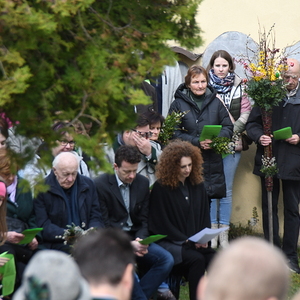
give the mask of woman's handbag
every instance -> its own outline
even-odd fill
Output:
[[[245,151],[249,149],[249,145],[251,145],[253,141],[248,137],[246,133],[241,133],[242,146],[242,150]]]
[[[242,133],[241,134],[239,138],[235,143],[235,151],[245,151],[249,149],[249,145],[253,144],[252,143],[252,140],[246,135],[248,134]]]

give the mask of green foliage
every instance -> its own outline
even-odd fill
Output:
[[[201,45],[200,29],[196,23],[195,17],[200,0],[178,0],[174,1],[160,0],[117,0],[105,1],[83,0],[47,1],[24,1],[0,0],[1,25],[0,42],[0,105],[13,122],[20,122],[15,131],[28,137],[41,137],[48,143],[57,139],[57,135],[49,129],[56,119],[74,122],[82,116],[87,117],[101,125],[93,137],[82,144],[87,154],[95,156],[103,154],[101,145],[112,140],[116,133],[132,126],[136,120],[133,105],[140,103],[144,104],[150,101],[141,91],[140,84],[145,78],[160,75],[164,66],[174,64],[174,54],[168,45],[168,41],[174,41],[190,50]]]
[[[285,97],[286,93],[282,79],[278,79],[273,81],[267,78],[263,78],[265,79],[257,80],[252,79],[247,82],[247,87],[246,85],[245,92],[255,101],[255,106],[259,106],[267,111],[271,109],[274,106],[278,106],[280,102]]]
[[[256,207],[253,207],[252,214],[252,218],[249,220],[248,221],[247,225],[243,225],[240,223],[236,225],[230,222],[229,239],[231,240],[235,239],[239,237],[246,236],[261,236],[261,234],[257,232],[255,226],[258,222],[259,221],[257,209]]]
[[[262,166],[260,170],[261,172],[265,174],[265,177],[272,177],[277,174],[278,170],[277,165],[275,161],[275,157],[270,157],[272,158],[263,155],[262,158]]]
[[[162,145],[166,145],[172,138],[173,137],[176,126],[180,124],[183,116],[188,113],[188,111],[184,112],[177,112],[173,111],[172,113],[167,116],[161,129],[161,131],[159,135],[159,141]]]
[[[226,155],[227,154],[234,154],[234,142],[232,142],[229,138],[225,137],[215,137],[212,139],[212,143],[210,144],[210,148],[212,149],[218,154]]]

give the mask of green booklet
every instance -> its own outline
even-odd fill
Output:
[[[223,125],[204,125],[200,136],[200,141],[203,141],[207,139],[211,139],[218,136],[221,130],[222,126]]]
[[[22,232],[23,236],[24,235],[26,236],[17,244],[27,244],[31,242],[36,235],[38,233],[44,229],[42,228],[33,228],[31,229],[27,229]]]
[[[291,127],[287,127],[280,129],[273,132],[274,139],[280,140],[284,140],[289,138],[292,137],[292,131]]]
[[[4,265],[0,267],[0,274],[3,276],[2,281],[2,294],[3,296],[10,295],[14,290],[16,275],[16,271],[15,262],[13,254],[10,254],[6,252],[0,254],[0,257],[4,257],[9,259]]]
[[[167,235],[163,235],[157,234],[159,235],[152,235],[140,241],[139,242],[143,245],[148,245],[159,240],[164,238],[168,236]]]

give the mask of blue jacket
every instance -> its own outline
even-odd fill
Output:
[[[45,244],[45,246],[51,248],[51,243],[62,243],[63,241],[56,236],[62,236],[68,224],[67,208],[65,202],[62,189],[61,189],[54,173],[52,172],[46,177],[45,182],[51,188],[45,193],[40,193],[34,201],[34,207],[37,226],[43,228],[42,234]],[[78,205],[81,223],[85,224],[84,230],[92,227],[100,228],[104,227],[101,217],[99,202],[94,183],[90,178],[77,174],[78,188]]]

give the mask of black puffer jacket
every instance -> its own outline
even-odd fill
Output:
[[[233,126],[229,116],[228,112],[222,102],[216,96],[216,92],[211,88],[207,86],[206,96],[200,111],[197,105],[188,95],[188,89],[185,84],[181,84],[178,88],[175,94],[175,99],[172,103],[169,110],[169,114],[174,111],[179,112],[189,111],[183,118],[177,129],[175,130],[174,137],[191,142],[194,145],[200,148],[200,144],[199,139],[204,125],[223,125],[219,136],[231,138],[233,131]],[[226,190],[222,159],[221,155],[217,154],[212,150],[202,150],[205,183],[206,189],[210,198],[221,198],[226,196]]]

